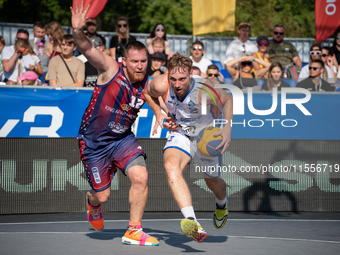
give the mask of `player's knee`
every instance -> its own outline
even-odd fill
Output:
[[[92,195],[97,199],[100,204],[102,204],[106,203],[109,198],[110,194],[110,192],[106,192],[106,190],[103,192],[99,192]]]
[[[129,174],[130,179],[132,184],[146,186],[148,181],[148,175],[147,171],[145,167],[139,167],[141,168],[137,170],[139,171],[131,171]],[[130,168],[129,171],[131,170]]]

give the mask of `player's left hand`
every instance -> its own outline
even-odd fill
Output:
[[[221,154],[222,154],[226,151],[230,144],[231,140],[231,127],[227,125],[225,127],[216,133],[215,132],[214,137],[221,135],[223,139],[221,143],[216,147],[216,149],[220,149],[222,146]]]

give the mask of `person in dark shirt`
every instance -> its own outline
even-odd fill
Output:
[[[288,83],[284,82],[281,78],[282,77],[283,69],[282,65],[278,62],[273,62],[269,68],[268,73],[268,78],[262,86],[262,90],[269,91],[273,90],[274,87],[276,87],[280,92],[282,87],[290,87]]]
[[[156,52],[149,56],[150,66],[148,66],[147,73],[149,76],[153,78],[159,75],[164,73],[164,71],[162,71],[162,67],[166,61],[166,56],[164,53],[160,52]]]

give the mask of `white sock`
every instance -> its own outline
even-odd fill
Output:
[[[224,208],[224,205],[226,205],[228,201],[227,197],[226,197],[222,200],[218,200],[220,199],[215,198],[215,202],[220,208]]]
[[[196,221],[196,218],[193,207],[192,206],[188,206],[183,208],[182,207],[181,212],[186,219],[190,217],[195,219]]]

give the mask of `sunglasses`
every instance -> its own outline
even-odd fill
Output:
[[[20,51],[16,50],[16,53],[19,54],[23,54],[23,53],[27,48],[28,47],[23,47],[25,48]]]
[[[309,70],[313,70],[316,71],[317,69],[321,69],[321,67],[309,67]]]
[[[193,50],[199,50],[200,51],[204,49],[200,46],[196,47],[198,46],[192,47]]]
[[[340,36],[336,36],[336,39],[340,39]]]
[[[244,66],[251,66],[252,64],[252,62],[250,61],[247,61],[240,63]]]
[[[270,44],[266,42],[259,42],[258,45],[261,46],[268,46]]]
[[[317,55],[321,55],[321,51],[311,51],[310,54],[312,56],[316,54]]]
[[[127,24],[118,24],[117,27],[119,28],[123,27],[126,28],[127,26]]]
[[[218,74],[215,74],[209,73],[208,76],[211,77],[213,76],[218,77]]]
[[[282,35],[280,36],[284,35],[284,32],[280,32],[274,31],[273,33],[276,35]]]
[[[325,57],[330,56],[326,54],[323,54],[320,56]]]
[[[157,32],[160,31],[164,32],[166,30],[158,28],[156,30]]]

